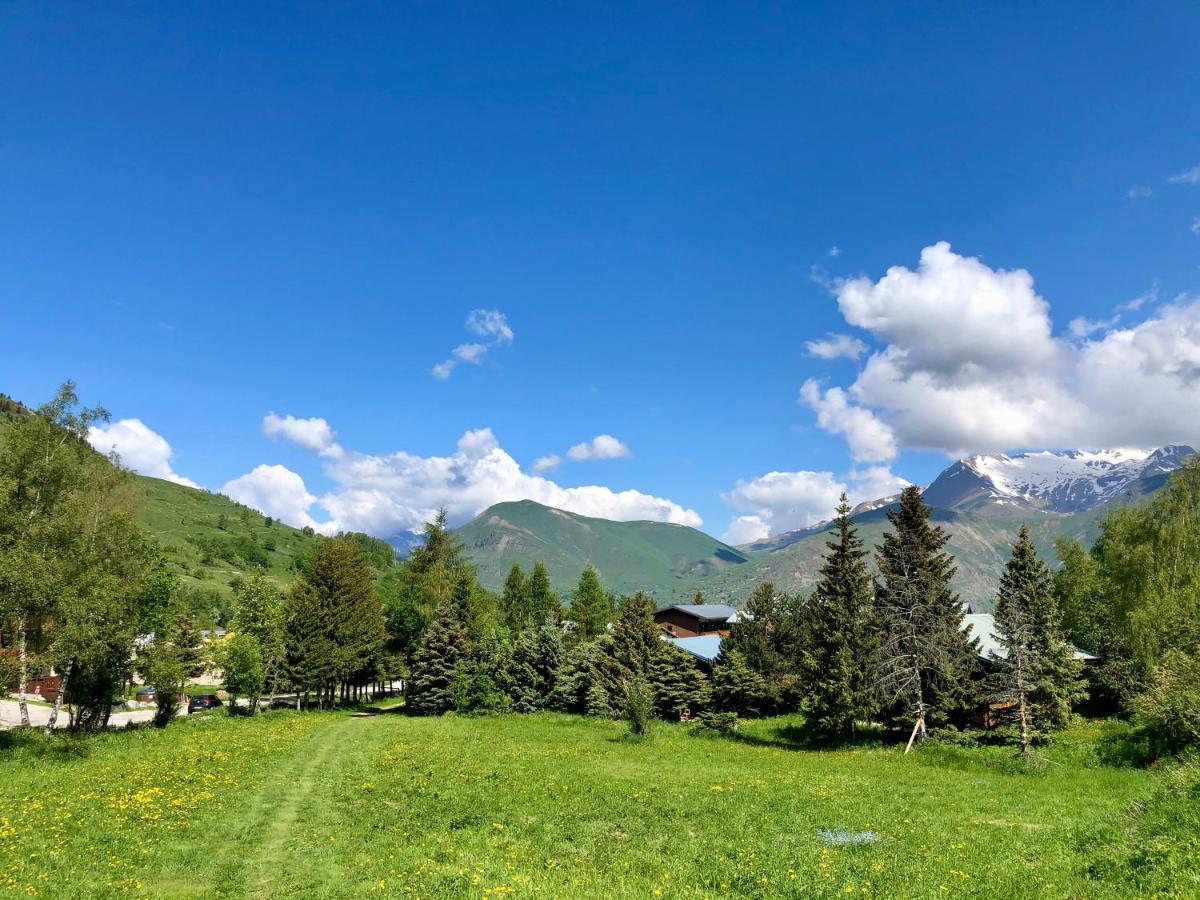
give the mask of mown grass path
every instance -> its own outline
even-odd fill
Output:
[[[312,800],[318,779],[330,766],[330,758],[339,745],[351,746],[355,731],[361,732],[370,727],[371,718],[352,718],[348,716],[319,731],[313,741],[291,760],[289,765],[277,772],[259,795],[259,837],[245,867],[251,877],[246,892],[249,896],[261,897],[272,896],[274,880],[284,871],[287,858],[287,845],[306,801]]]

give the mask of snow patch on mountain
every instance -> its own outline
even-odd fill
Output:
[[[1086,510],[1121,495],[1138,479],[1178,468],[1185,457],[1193,452],[1190,447],[1170,446],[1155,450],[1125,448],[1098,450],[1039,451],[1008,455],[979,455],[960,461],[962,468],[979,478],[978,486],[992,495],[996,501],[1013,500],[1062,512]]]

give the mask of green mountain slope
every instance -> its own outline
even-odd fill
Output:
[[[220,495],[145,476],[133,476],[134,488],[144,498],[136,517],[160,548],[164,558],[187,582],[226,591],[234,578],[260,568],[284,586],[295,576],[300,561],[314,549],[321,537],[268,519],[258,512]]]
[[[569,591],[587,564],[595,565],[606,588],[621,593],[644,590],[660,601],[690,596],[714,575],[744,567],[748,559],[743,553],[691,527],[652,522],[616,522],[564,512],[528,500],[496,504],[456,531],[486,588],[500,589],[514,561],[527,568],[539,559],[545,564],[556,590]]]
[[[300,563],[315,547],[322,537],[268,519],[260,513],[221,495],[131,473],[130,483],[137,496],[136,518],[149,537],[153,539],[167,564],[180,575],[184,584],[213,589],[227,596],[232,580],[256,569],[266,572],[283,586],[294,578]],[[9,422],[32,413],[26,406],[0,393],[0,439]]]

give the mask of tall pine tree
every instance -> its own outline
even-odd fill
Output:
[[[653,664],[664,646],[661,632],[653,619],[654,605],[646,594],[640,592],[625,598],[610,631],[601,643],[597,661],[598,680],[615,706],[623,706],[626,695],[633,685],[646,683]]]
[[[575,641],[584,642],[604,634],[613,617],[613,597],[602,587],[597,570],[590,563],[582,573],[574,590],[568,616],[575,626],[571,636]]]
[[[501,609],[505,623],[512,632],[518,632],[525,627],[528,607],[527,599],[528,593],[526,576],[518,563],[514,562],[506,579],[501,596]]]
[[[876,594],[876,614],[880,631],[878,685],[892,699],[891,725],[912,728],[906,753],[917,738],[923,738],[932,724],[964,721],[973,701],[969,677],[979,646],[964,630],[965,608],[949,585],[955,571],[952,557],[943,550],[950,536],[939,526],[929,525],[930,508],[924,504],[919,487],[909,486],[902,492],[898,508],[889,511],[888,518],[893,530],[884,536],[883,543],[876,548],[876,562],[880,577]]]
[[[1063,727],[1069,719],[1071,702],[1079,696],[1080,684],[1078,666],[1071,647],[1064,638],[1049,570],[1039,556],[1030,538],[1028,528],[1023,525],[1001,579],[995,610],[996,634],[1004,652],[993,656],[993,669],[989,679],[992,690],[991,697],[1018,726],[1021,752],[1027,754],[1035,728]]]
[[[844,740],[852,737],[858,722],[869,719],[876,709],[872,667],[878,642],[873,623],[873,596],[872,581],[864,559],[867,555],[854,527],[847,498],[843,492],[837,511],[835,539],[826,542],[827,552],[810,609],[813,625],[805,665],[807,677],[806,702],[809,720],[815,732],[825,740]]]
[[[553,591],[546,566],[539,559],[535,564],[527,583],[528,609],[529,625],[539,627],[547,622],[558,622],[561,618],[561,603],[557,594]]]

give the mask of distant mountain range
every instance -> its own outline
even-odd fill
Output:
[[[555,510],[530,501],[494,505],[458,531],[486,586],[499,589],[513,561],[528,566],[542,558],[557,589],[567,591],[589,560],[596,565],[606,585],[614,591],[646,590],[659,602],[677,601],[702,591],[708,599],[740,604],[759,581],[770,579],[785,590],[808,590],[814,584],[827,538],[828,522],[732,548],[693,528],[650,522],[612,522]],[[1152,451],[1048,451],[969,457],[948,467],[923,491],[933,519],[951,534],[948,550],[957,558],[956,589],[975,609],[990,610],[996,585],[1020,524],[1027,523],[1042,554],[1053,563],[1053,542],[1061,536],[1094,541],[1101,518],[1116,505],[1138,501],[1154,493],[1194,450],[1177,444]],[[887,527],[886,516],[895,496],[860,504],[853,512],[862,537],[870,547],[880,541]]]
[[[527,568],[542,559],[556,588],[567,595],[588,563],[596,566],[606,587],[620,594],[645,589],[658,603],[679,602],[701,591],[708,600],[740,605],[757,583],[769,579],[785,590],[809,590],[815,582],[830,527],[828,522],[735,548],[691,527],[653,522],[617,522],[561,511],[528,500],[496,504],[456,531],[485,586],[499,590],[514,561]],[[1047,451],[969,457],[951,464],[923,491],[934,521],[951,533],[948,549],[957,560],[956,589],[977,610],[990,610],[1000,574],[1020,525],[1026,522],[1043,557],[1054,562],[1053,543],[1061,536],[1094,542],[1104,515],[1120,504],[1139,502],[1156,492],[1195,450],[1175,444],[1155,450]],[[260,565],[283,584],[294,576],[298,561],[320,541],[312,532],[291,528],[221,496],[138,475],[133,481],[146,500],[138,518],[186,582],[228,593],[230,581]],[[869,548],[878,543],[887,528],[886,516],[895,496],[859,504],[853,511],[859,532]],[[9,418],[28,412],[19,404],[0,394],[0,431]],[[421,541],[421,536],[406,532],[390,540],[401,556]]]
[[[568,592],[589,562],[596,567],[605,586],[618,594],[647,589],[659,596],[690,596],[716,575],[743,567],[751,561],[746,554],[691,527],[646,521],[620,522],[584,516],[526,500],[496,504],[456,531],[477,569],[480,581],[487,587],[499,590],[514,562],[528,569],[538,559],[545,564],[555,588]]]

